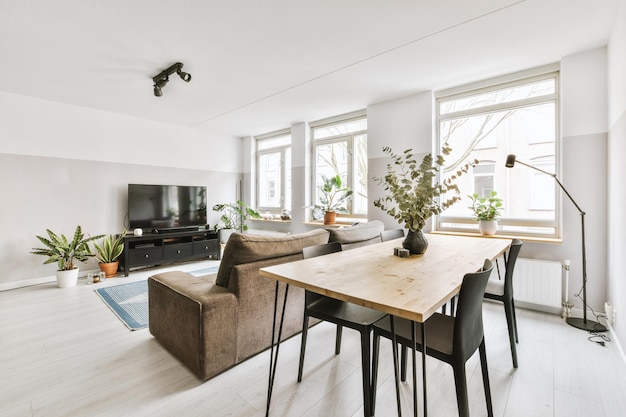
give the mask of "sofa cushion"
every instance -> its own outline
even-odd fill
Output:
[[[224,287],[228,287],[232,268],[237,265],[249,263],[261,260],[274,258],[301,253],[303,247],[327,243],[329,234],[326,230],[317,229],[309,232],[278,237],[261,235],[233,233],[226,244],[216,279],[216,285]]]
[[[369,244],[381,242],[380,234],[384,229],[384,225],[381,221],[376,220],[366,223],[360,223],[356,225],[344,228],[334,229],[329,230],[330,233],[329,242],[340,242],[342,245],[342,250],[351,249],[357,247],[364,246]]]

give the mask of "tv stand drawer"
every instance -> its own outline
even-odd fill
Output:
[[[178,243],[174,244],[164,245],[163,250],[163,259],[168,260],[174,260],[183,259],[191,257],[192,253],[192,247],[191,243]]]
[[[128,259],[129,266],[139,266],[157,264],[161,262],[163,258],[163,254],[161,246],[153,246],[155,247],[136,248],[130,251],[129,250]]]
[[[221,248],[220,247],[219,240],[215,239],[207,240],[197,241],[193,242],[193,253],[194,257],[199,256],[207,256],[213,259],[219,259],[220,252]]]

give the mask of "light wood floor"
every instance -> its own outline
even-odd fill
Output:
[[[143,279],[156,270],[132,273],[129,278],[110,279],[104,284],[86,285],[83,279],[75,288],[59,289],[50,284],[0,292],[0,417],[64,416],[153,416],[259,417],[264,415],[270,353],[265,352],[204,383],[200,382],[153,339],[148,330],[129,332],[93,291],[99,285],[111,285]],[[499,417],[572,416],[614,417],[626,415],[626,366],[612,341],[603,346],[587,341],[588,334],[565,324],[558,316],[518,309],[520,369],[512,369],[503,309],[500,304],[485,302],[484,309],[487,349],[495,416]],[[295,337],[281,345],[277,376],[270,415],[300,417],[362,417],[359,337],[356,332],[345,330],[342,353],[334,356],[334,326],[323,323],[312,328],[309,334],[303,383],[296,383],[300,336]],[[429,387],[429,416],[457,416],[451,368],[430,359],[427,363]],[[386,342],[382,347],[376,416],[396,416],[390,345]],[[471,415],[486,416],[478,359],[476,354],[468,363]],[[410,384],[403,384],[404,415],[412,415]],[[190,270],[205,268],[206,262],[168,268]]]

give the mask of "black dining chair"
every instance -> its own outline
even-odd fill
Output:
[[[515,264],[522,246],[522,241],[518,239],[514,239],[508,252],[508,256],[505,256],[505,276],[504,280],[490,280],[487,284],[484,297],[491,300],[499,301],[503,303],[507,323],[513,367],[518,369],[518,361],[516,347],[516,343],[519,343],[513,291],[513,276]]]
[[[456,316],[450,316],[443,314],[435,313],[425,321],[426,351],[427,355],[447,363],[452,366],[454,375],[457,399],[458,412],[460,417],[469,417],[469,409],[466,371],[465,366],[466,362],[478,349],[479,351],[488,416],[493,417],[493,412],[488,373],[482,314],[482,302],[485,289],[492,270],[492,262],[486,259],[481,272],[469,273],[464,276],[458,298]],[[384,337],[392,340],[390,316],[387,316],[374,324],[373,363],[372,389],[373,395],[371,411],[375,410],[376,383],[378,368],[380,337]],[[413,347],[411,321],[394,316],[394,325],[397,342],[403,345],[421,352],[424,348],[420,332],[416,332],[416,343]]]
[[[342,328],[346,327],[359,331],[361,336],[361,354],[364,416],[371,417],[371,334],[373,324],[387,314],[375,310],[305,290],[305,303],[298,376],[298,382],[302,381],[303,368],[308,329],[309,317],[337,324],[335,353],[340,354]],[[303,248],[303,257],[306,259],[331,253],[341,251],[341,245],[338,241],[323,245],[319,245]]]
[[[393,229],[389,230],[385,230],[380,233],[381,241],[383,242],[395,239],[401,238],[405,236],[404,231],[403,229]]]

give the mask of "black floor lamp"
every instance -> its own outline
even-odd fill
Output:
[[[556,182],[578,210],[581,217],[582,237],[582,255],[583,277],[583,288],[582,286],[583,295],[582,299],[583,303],[583,319],[579,318],[567,317],[566,322],[571,326],[588,331],[603,332],[607,330],[605,326],[595,321],[587,319],[586,286],[587,282],[586,263],[585,229],[585,213],[574,200],[558,179],[556,174],[550,173],[520,161],[516,161],[516,156],[510,153],[507,157],[505,166],[508,168],[512,168],[516,162],[520,164],[550,176],[553,177]]]

